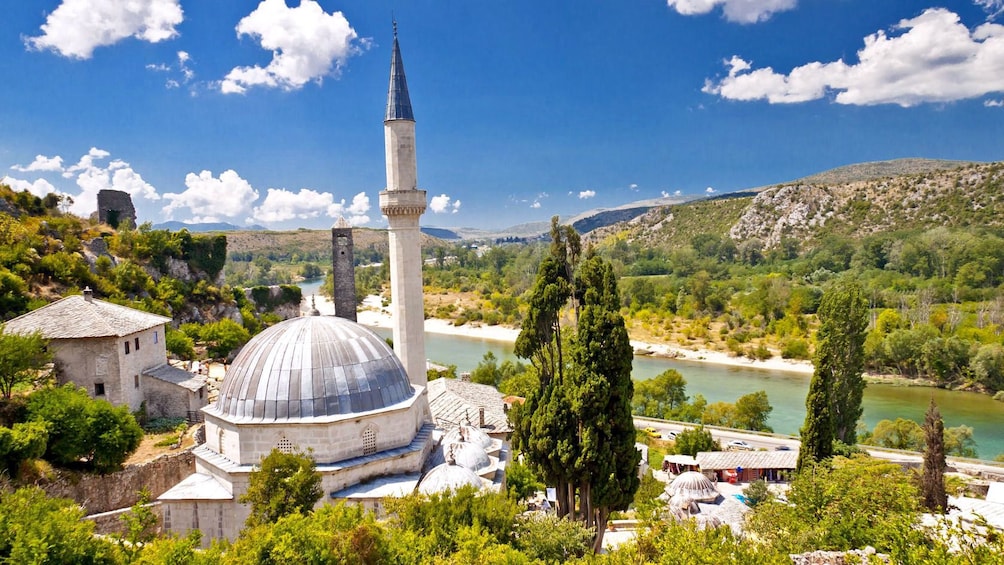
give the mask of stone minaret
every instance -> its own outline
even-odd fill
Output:
[[[381,212],[388,220],[393,322],[393,339],[395,352],[403,364],[413,384],[423,386],[427,384],[424,338],[424,313],[422,273],[423,262],[420,243],[419,218],[426,208],[426,191],[417,189],[417,178],[415,124],[399,47],[395,22],[387,107],[384,123],[387,184],[386,190],[380,192],[379,200]]]
[[[333,300],[335,307],[335,316],[344,318],[353,321],[357,321],[356,308],[356,291],[354,275],[354,259],[352,226],[343,217],[339,217],[335,225],[331,228],[332,236],[332,252]]]

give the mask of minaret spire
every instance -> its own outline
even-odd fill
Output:
[[[417,168],[415,126],[397,35],[397,27],[395,22],[388,100],[384,123],[387,185],[379,196],[380,210],[388,219],[389,256],[392,300],[394,350],[404,366],[412,384],[424,387],[427,383],[424,338],[424,307],[419,219],[426,209],[426,191],[417,189]]]
[[[393,23],[394,35],[387,106],[385,120],[408,120],[415,121],[408,91],[404,68],[397,35],[397,24],[396,19]]]

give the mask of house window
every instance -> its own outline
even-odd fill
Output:
[[[139,388],[140,384],[139,379],[139,375],[137,374],[135,375],[134,376],[134,388]]]
[[[135,349],[137,352],[140,348],[140,342],[138,337],[137,337],[134,339]]]
[[[368,455],[376,453],[377,450],[376,445],[376,435],[375,430],[371,427],[367,427],[362,435],[363,447],[363,454]]]
[[[158,342],[158,332],[156,331],[154,331],[153,336],[153,340],[154,344],[157,344]]]
[[[105,394],[105,387],[104,383],[95,383],[94,386],[94,390],[95,396],[104,396]]]
[[[125,352],[126,355],[130,354],[130,343],[128,340],[124,342]]]
[[[200,400],[204,398],[204,388],[200,388],[198,392],[199,392],[199,398]]]
[[[170,505],[164,505],[163,516],[163,526],[165,531],[170,531],[172,526],[171,521],[171,512]]]

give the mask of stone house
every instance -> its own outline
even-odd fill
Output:
[[[5,325],[5,332],[26,334],[38,331],[47,339],[54,356],[56,380],[60,384],[71,382],[85,389],[94,398],[104,399],[116,405],[126,405],[135,412],[145,400],[149,417],[181,417],[195,419],[208,400],[205,377],[173,367],[167,361],[165,338],[165,324],[171,322],[169,318],[94,299],[90,289],[85,289],[83,295],[69,296],[9,321]]]

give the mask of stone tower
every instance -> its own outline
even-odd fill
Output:
[[[342,217],[340,217],[331,229],[332,235],[332,252],[333,300],[335,308],[335,316],[357,322],[356,307],[356,291],[354,275],[354,259],[352,226]]]
[[[388,98],[384,123],[387,187],[379,195],[380,210],[388,219],[394,350],[404,366],[412,383],[424,387],[427,383],[424,337],[424,312],[419,218],[426,208],[426,191],[417,189],[417,177],[415,123],[398,42],[395,22]]]

